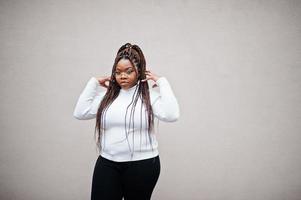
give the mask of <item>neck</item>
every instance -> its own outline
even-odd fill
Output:
[[[121,87],[120,92],[128,92],[135,91],[135,89],[138,85],[137,81],[136,84],[135,84],[129,88],[122,88]]]

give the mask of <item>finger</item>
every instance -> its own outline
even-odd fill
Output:
[[[110,84],[110,82],[109,81],[105,81],[104,84],[106,88],[108,88]]]
[[[101,84],[103,87],[107,88],[109,87],[104,84]]]
[[[146,78],[144,79],[143,79],[140,81],[144,82],[148,80],[150,78]]]

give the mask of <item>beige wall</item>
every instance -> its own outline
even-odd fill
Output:
[[[161,174],[153,194],[153,200],[255,200],[301,200],[301,138],[300,134],[301,126],[301,47],[300,40],[301,2],[273,0],[261,1],[223,1],[215,0],[199,1],[195,0],[169,1],[54,1],[0,1],[1,84],[0,199],[19,200],[54,200],[76,200],[89,199],[92,174],[97,155],[93,135],[95,120],[78,121],[72,115],[75,104],[80,93],[91,76],[109,75],[117,49],[126,42],[137,43],[145,53],[147,65],[153,72],[166,77],[170,82],[180,104],[181,114],[179,121],[172,123],[160,123],[158,136],[161,161]]]

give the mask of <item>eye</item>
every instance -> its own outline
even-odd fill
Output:
[[[130,74],[134,71],[132,69],[128,69],[127,72],[127,74]]]

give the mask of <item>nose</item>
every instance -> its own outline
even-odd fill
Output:
[[[125,78],[127,76],[123,73],[121,73],[121,78]]]

